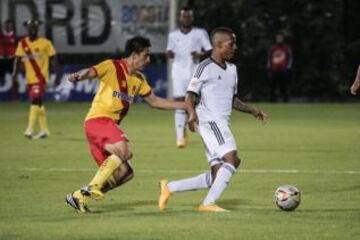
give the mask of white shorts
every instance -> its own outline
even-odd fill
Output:
[[[207,123],[199,123],[198,130],[203,141],[206,149],[206,154],[209,165],[213,166],[222,162],[222,157],[228,153],[237,149],[235,140],[232,133],[230,129],[226,123],[221,123],[212,121]]]
[[[173,96],[174,98],[185,97],[189,83],[190,83],[190,78],[188,79],[173,79]]]

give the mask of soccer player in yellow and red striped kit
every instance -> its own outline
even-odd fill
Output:
[[[135,96],[141,96],[151,107],[163,109],[185,109],[185,103],[161,98],[154,95],[144,76],[140,71],[150,62],[150,52],[151,42],[146,38],[138,36],[127,41],[125,48],[125,58],[118,60],[106,60],[92,67],[75,72],[69,76],[69,81],[75,82],[91,78],[99,79],[101,83],[96,95],[93,100],[92,105],[85,119],[84,128],[91,152],[99,167],[98,171],[88,185],[66,196],[66,203],[75,209],[80,212],[89,212],[88,201],[90,198],[99,200],[104,198],[104,194],[108,191],[117,187],[125,183],[133,178],[133,170],[129,164],[132,154],[128,138],[118,125],[126,115],[130,106],[133,102]]]
[[[23,59],[25,67],[28,97],[31,101],[31,105],[29,113],[29,117],[28,126],[24,134],[24,135],[30,139],[34,138],[33,132],[35,124],[38,120],[40,127],[40,131],[36,138],[45,138],[49,135],[49,131],[45,112],[45,108],[43,103],[46,86],[49,78],[49,59],[52,63],[55,74],[55,84],[59,84],[58,71],[58,62],[56,56],[56,52],[51,42],[46,38],[38,36],[40,21],[36,20],[27,20],[24,25],[28,28],[29,35],[19,41],[15,54],[15,57],[13,73],[13,82],[18,82],[17,77],[21,60]]]

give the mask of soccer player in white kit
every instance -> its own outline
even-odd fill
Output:
[[[195,67],[200,57],[207,51],[212,49],[207,32],[203,29],[192,26],[193,22],[193,11],[189,8],[182,8],[180,11],[180,17],[179,19],[180,27],[174,31],[169,33],[167,47],[167,56],[169,59],[173,59],[171,75],[173,82],[173,95],[175,100],[184,101],[187,89]],[[178,148],[183,148],[187,145],[186,134],[186,122],[188,117],[185,110],[175,110],[175,118],[176,140]]]
[[[213,45],[213,49],[211,53],[211,57],[206,59],[199,64],[188,87],[187,94],[185,102],[189,116],[189,127],[191,131],[195,131],[196,125],[205,146],[207,159],[211,168],[211,172],[201,174],[195,177],[168,182],[167,180],[161,180],[160,185],[160,196],[158,204],[161,211],[165,208],[168,200],[173,193],[177,192],[209,188],[208,194],[197,210],[207,212],[222,212],[226,210],[216,205],[216,201],[222,195],[236,170],[240,164],[240,160],[238,156],[235,140],[229,127],[229,119],[231,114],[232,108],[252,115],[260,120],[264,123],[267,121],[267,115],[256,108],[246,104],[236,97],[238,80],[236,66],[228,62],[234,55],[237,48],[236,43],[236,38],[234,32],[228,28],[221,27],[214,29],[211,35],[211,41]],[[195,102],[196,97],[201,98],[196,107]]]

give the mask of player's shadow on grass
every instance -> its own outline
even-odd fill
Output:
[[[157,200],[150,200],[126,201],[112,200],[113,202],[108,203],[95,206],[92,213],[95,214],[99,214],[109,212],[132,212],[133,215],[144,216],[154,216],[160,214],[166,215],[179,214],[183,214],[196,213],[198,205],[196,204],[185,204],[177,206],[175,205],[171,205],[162,213],[160,213],[157,204]],[[244,210],[249,211],[257,211],[261,212],[266,211],[273,211],[277,208],[270,208],[267,206],[263,206],[255,205],[247,200],[235,198],[230,199],[224,199],[218,202],[220,206],[233,212],[235,212]],[[147,209],[142,210],[136,209],[144,207]],[[184,210],[184,205],[186,207]]]
[[[98,213],[106,212],[110,212],[123,211],[121,212],[128,211],[134,211],[136,207],[146,207],[150,206],[155,207],[157,206],[157,201],[155,200],[140,200],[138,201],[133,201],[129,202],[117,201],[113,203],[109,203],[105,204],[97,209],[95,212]]]
[[[229,198],[231,199],[224,199],[219,201],[218,204],[223,208],[230,210],[236,210],[240,208],[240,207],[245,205],[249,205],[249,202],[248,202],[243,199],[233,198]]]

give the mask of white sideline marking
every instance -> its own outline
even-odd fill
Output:
[[[256,169],[250,170],[252,169],[246,170],[240,170],[241,173],[260,174],[268,173],[271,174],[328,174],[360,174],[360,171],[352,170],[345,171],[331,170],[298,170],[276,169]],[[34,172],[93,172],[97,169],[88,169],[63,168],[20,168],[19,171]],[[151,174],[162,173],[196,173],[203,172],[209,170],[201,170],[197,171],[191,170],[146,170],[134,170],[138,173],[147,173]]]

